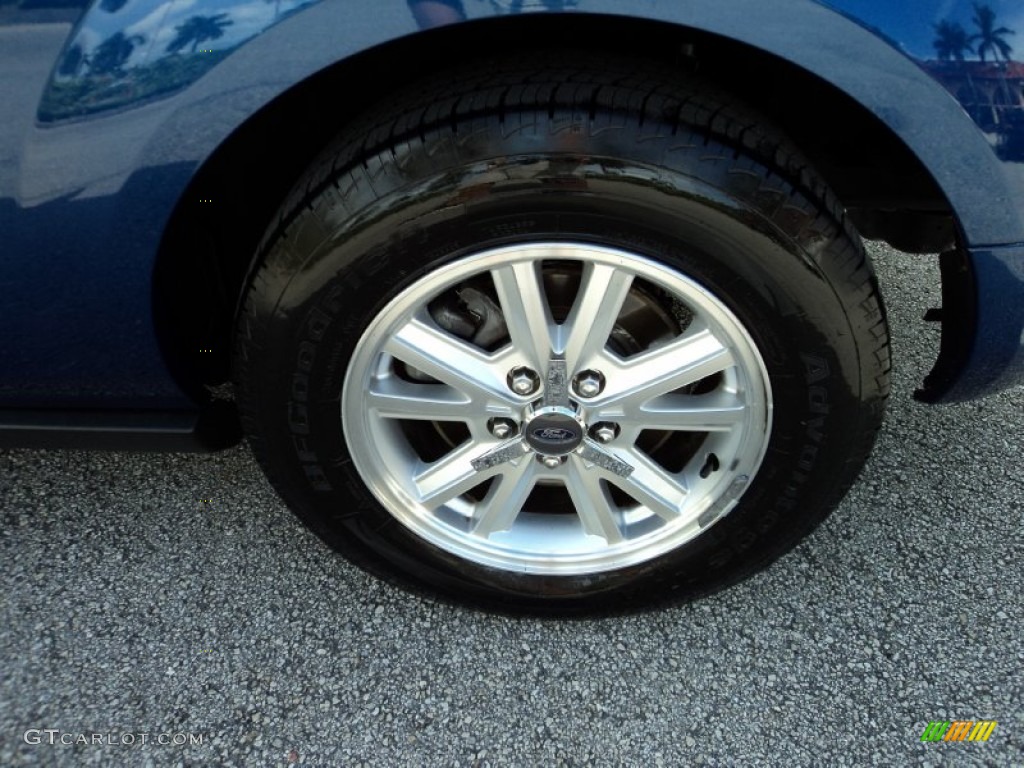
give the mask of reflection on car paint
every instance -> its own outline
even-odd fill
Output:
[[[195,4],[174,2],[155,5],[114,0],[100,3],[85,16],[66,46],[40,103],[37,119],[44,123],[92,114],[147,101],[179,91],[196,81],[245,42],[302,9],[321,0],[279,0],[257,3],[246,0],[204,0],[199,14]]]
[[[1024,29],[1024,5],[1017,0],[990,0],[983,2],[960,0],[933,0],[911,3],[880,3],[869,0],[837,0],[830,4],[874,31],[917,62],[922,69],[949,91],[983,132],[1001,159],[1019,162],[1024,161],[1024,65],[1014,53],[1018,30]]]
[[[1000,158],[1017,162],[1024,161],[1024,64],[1019,62],[941,61],[922,62],[924,67],[953,94],[990,140]]]
[[[125,0],[104,0],[86,15],[64,49],[39,106],[37,118],[41,124],[88,115],[147,101],[174,93],[195,82],[238,47],[297,12],[322,0],[267,0],[255,4],[252,0],[205,0],[199,14],[194,3],[171,2],[162,4],[130,3]],[[421,29],[467,19],[461,0],[410,0],[409,7]],[[475,0],[488,3],[498,15],[538,11],[563,11],[577,6],[580,0]]]
[[[87,12],[67,42],[39,105],[37,119],[44,124],[123,108],[172,94],[189,86],[246,42],[318,0],[206,0],[198,13],[194,2],[134,3],[123,0],[102,0]],[[869,28],[909,56],[954,96],[984,133],[1001,160],[1024,161],[1024,64],[1014,59],[1014,38],[1024,21],[1024,10],[1015,0],[991,0],[986,3],[945,0],[917,3],[910,9],[870,0],[837,0],[830,5]],[[584,0],[408,0],[409,11],[420,28],[441,26],[484,15],[503,15],[533,12],[588,11],[595,3]]]
[[[1009,41],[1016,31],[1003,24],[990,4],[975,4],[968,29],[961,22],[945,19],[934,25],[935,38],[932,44],[937,58],[923,61],[922,66],[955,96],[971,117],[990,138],[1001,158],[1017,161],[1024,159],[1024,64],[1012,60],[1013,47]]]

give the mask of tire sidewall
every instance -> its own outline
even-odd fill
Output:
[[[840,491],[837,479],[848,456],[847,434],[862,427],[860,354],[843,299],[836,293],[816,230],[814,243],[784,232],[757,208],[693,177],[680,173],[654,189],[627,175],[591,176],[581,190],[576,175],[566,180],[555,171],[535,179],[534,187],[503,190],[481,181],[482,170],[460,168],[458,191],[437,178],[383,197],[373,208],[381,213],[354,221],[323,208],[312,212],[320,222],[339,221],[295,270],[295,251],[287,236],[266,254],[265,264],[294,275],[254,310],[266,317],[264,354],[251,361],[266,416],[264,448],[289,477],[277,486],[303,519],[328,542],[377,574],[425,581],[446,592],[481,600],[588,605],[611,594],[622,603],[653,589],[699,591],[735,581],[788,548],[807,531],[807,518],[823,515]],[[689,276],[721,300],[748,330],[767,367],[774,403],[771,437],[763,464],[736,507],[700,536],[660,558],[618,570],[582,576],[533,576],[482,566],[455,557],[417,537],[379,505],[358,474],[343,433],[340,401],[347,363],[369,322],[398,294],[424,276],[457,259],[495,247],[550,240],[604,245],[645,256]],[[468,188],[478,193],[462,197],[453,216],[452,198]]]

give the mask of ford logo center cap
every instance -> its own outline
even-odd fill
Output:
[[[557,427],[544,427],[535,429],[533,432],[534,437],[538,440],[546,442],[555,443],[569,442],[575,439],[577,434],[574,430]]]
[[[571,410],[559,407],[548,407],[540,410],[529,421],[523,434],[528,444],[539,454],[551,456],[559,456],[571,453],[582,441],[586,430]]]

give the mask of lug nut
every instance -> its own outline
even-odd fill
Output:
[[[603,374],[598,371],[590,370],[586,370],[577,375],[574,380],[573,384],[575,392],[580,396],[586,398],[593,398],[600,394],[603,390],[605,383]]]
[[[538,460],[548,469],[554,469],[560,466],[564,461],[564,457],[552,456],[538,456]]]
[[[529,368],[523,367],[519,367],[511,370],[508,375],[508,385],[512,391],[519,395],[529,395],[538,390],[540,381],[538,374]]]
[[[514,435],[517,431],[517,426],[511,419],[495,418],[490,420],[488,427],[492,435],[499,439],[505,439]]]
[[[606,443],[610,442],[616,438],[619,432],[619,428],[616,424],[609,422],[599,422],[591,428],[590,433],[592,438],[601,443]]]

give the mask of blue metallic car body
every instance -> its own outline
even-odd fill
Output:
[[[99,0],[79,8],[74,2],[13,2],[0,3],[0,306],[0,410],[84,409],[182,413],[197,411],[200,399],[170,370],[154,314],[153,271],[172,214],[207,161],[260,110],[316,74],[393,43],[439,32],[425,27],[453,22],[489,35],[503,17],[517,13],[592,15],[636,18],[732,40],[805,69],[876,116],[923,164],[953,210],[961,244],[961,298],[971,331],[940,395],[945,400],[971,397],[1024,381],[1021,332],[1024,316],[1024,65],[998,58],[1000,45],[989,40],[986,64],[964,49],[936,46],[941,27],[970,29],[976,8],[965,0],[921,0],[900,5],[876,0],[790,0],[768,3],[758,0],[463,0],[465,20],[454,21],[439,2],[414,14],[406,0],[204,0],[200,6],[187,0]],[[998,26],[1024,30],[1024,8],[1013,0],[989,0]]]

